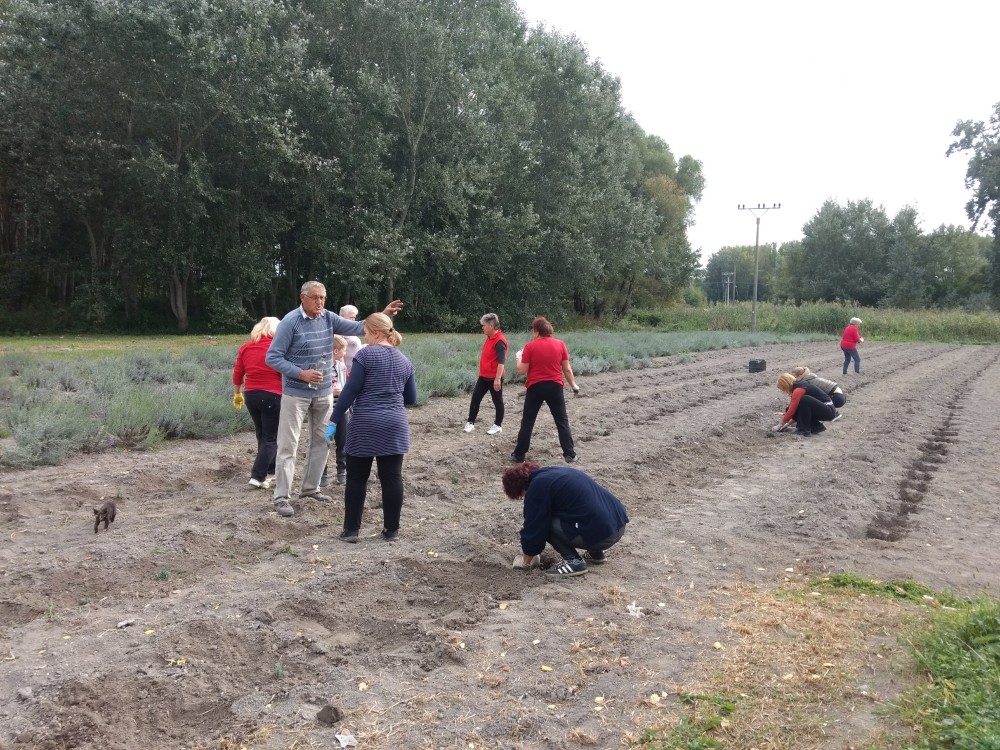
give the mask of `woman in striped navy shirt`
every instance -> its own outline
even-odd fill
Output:
[[[356,354],[347,383],[338,400],[330,420],[333,425],[339,423],[346,411],[353,406],[345,449],[347,475],[344,528],[339,539],[356,544],[361,524],[368,480],[373,461],[377,462],[377,470],[382,489],[384,524],[382,535],[388,542],[397,540],[403,497],[402,463],[410,447],[408,419],[404,406],[415,404],[417,396],[413,365],[398,349],[403,337],[393,328],[392,320],[384,313],[373,313],[364,320],[364,334],[367,345]]]

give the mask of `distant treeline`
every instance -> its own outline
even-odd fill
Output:
[[[798,334],[827,334],[837,343],[851,316],[863,319],[862,333],[869,344],[879,340],[973,344],[1000,344],[1000,313],[992,311],[967,312],[959,309],[943,310],[903,310],[896,308],[871,308],[849,303],[805,303],[798,305],[761,302],[757,305],[757,333],[783,336]],[[748,331],[751,325],[752,302],[740,302],[727,305],[720,304],[702,308],[679,307],[668,309],[632,310],[621,328],[632,327],[662,331]]]
[[[326,283],[331,308],[350,302],[367,312],[398,296],[408,303],[404,324],[428,330],[474,329],[479,314],[492,309],[506,322],[522,325],[534,314],[606,318],[678,297],[699,265],[685,232],[703,188],[701,164],[689,155],[676,159],[663,139],[645,133],[622,107],[618,81],[589,57],[581,41],[527,25],[511,0],[215,0],[208,4],[182,0],[0,0],[0,329],[9,332],[69,330],[150,331],[242,331],[262,315],[280,315],[296,305],[298,286],[310,278]]]
[[[916,209],[906,208],[890,219],[882,208],[867,200],[840,205],[828,200],[803,228],[803,240],[760,246],[757,299],[778,302],[850,301],[868,307],[911,309],[925,308],[983,310],[996,306],[997,258],[993,239],[959,227],[942,226],[928,233],[921,230]],[[755,247],[725,247],[709,259],[703,277],[703,288],[710,302],[751,301],[753,294]]]

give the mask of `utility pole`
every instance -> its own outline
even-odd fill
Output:
[[[776,210],[781,208],[781,204],[779,203],[769,207],[759,203],[757,207],[747,206],[744,204],[738,204],[738,210],[749,210],[756,218],[755,262],[753,288],[752,313],[751,332],[756,332],[756,318],[757,296],[759,265],[759,240],[760,218],[763,214],[770,210]]]
[[[735,275],[734,273],[726,272],[722,272],[721,275],[723,277],[724,293],[724,301],[727,306],[730,302],[730,292],[731,286],[734,282],[733,280]]]

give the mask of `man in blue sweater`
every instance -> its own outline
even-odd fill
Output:
[[[332,498],[319,492],[319,482],[328,457],[325,432],[332,405],[331,369],[334,334],[359,336],[364,334],[364,321],[350,321],[325,309],[326,295],[325,285],[317,281],[309,281],[302,285],[300,292],[301,305],[284,316],[279,325],[265,358],[266,364],[282,374],[282,392],[276,454],[274,504],[276,512],[284,518],[295,515],[289,498],[294,476],[295,457],[303,424],[308,417],[310,427],[310,443],[304,468],[299,497],[328,501]],[[404,306],[400,300],[394,300],[382,311],[391,318]]]
[[[548,542],[564,559],[544,572],[547,577],[560,578],[582,575],[588,571],[587,563],[602,564],[606,561],[606,550],[622,539],[628,519],[627,511],[616,497],[584,472],[568,467],[543,467],[527,461],[505,470],[502,479],[505,493],[512,499],[524,498],[524,524],[520,534],[522,553],[513,559],[514,569],[527,569],[538,565],[539,556]]]

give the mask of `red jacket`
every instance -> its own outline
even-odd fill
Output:
[[[855,349],[862,339],[856,326],[849,324],[844,330],[843,336],[840,345],[841,349]]]
[[[272,337],[263,337],[256,342],[249,341],[240,348],[233,372],[233,382],[234,386],[244,385],[244,391],[260,390],[282,395],[282,375],[266,364],[265,356],[272,341]]]
[[[479,377],[491,378],[495,378],[500,363],[505,363],[506,353],[508,349],[508,343],[502,332],[498,330],[494,336],[486,338],[481,352],[479,372]],[[497,349],[502,342],[503,360],[500,359]]]

